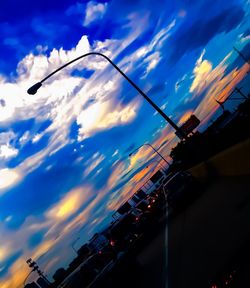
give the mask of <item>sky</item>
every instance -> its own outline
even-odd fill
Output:
[[[12,0],[1,3],[0,18],[0,222],[0,288],[21,287],[29,268],[25,262],[29,257],[34,258],[50,278],[59,267],[66,267],[75,256],[72,245],[76,238],[80,238],[75,244],[76,250],[95,233],[110,223],[112,213],[156,171],[159,159],[148,146],[143,146],[129,158],[130,153],[144,143],[150,143],[168,159],[171,148],[179,141],[173,130],[165,121],[105,59],[99,56],[89,56],[59,72],[48,80],[35,95],[28,95],[26,91],[32,85],[66,62],[91,51],[103,53],[114,61],[176,124],[180,125],[193,113],[202,121],[197,130],[201,131],[222,112],[214,99],[223,99],[231,93],[236,85],[246,94],[249,90],[249,65],[243,61],[235,51],[234,46],[248,55],[250,51],[250,0],[191,1],[143,0],[77,1],[71,0],[53,1],[25,1]],[[233,109],[238,103],[229,100],[228,109]]]

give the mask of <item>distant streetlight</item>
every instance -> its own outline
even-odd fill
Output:
[[[160,164],[161,160],[157,161],[159,160],[153,160],[155,161],[150,161],[150,163],[145,167],[148,168],[149,168],[149,165],[154,162],[155,162],[159,163],[155,166],[157,167],[159,165],[164,171],[165,169],[165,168],[161,163]],[[169,166],[169,161],[168,164]]]
[[[158,150],[154,148],[151,144],[147,143],[145,143],[143,144],[142,145],[138,147],[133,151],[129,154],[129,157],[131,157],[134,153],[135,152],[141,148],[142,147],[147,145],[147,146],[151,147],[154,151],[156,153],[160,156],[163,161],[169,165],[171,164],[161,155],[163,154],[160,154]]]
[[[101,53],[97,52],[90,52],[85,54],[84,54],[70,61],[57,69],[48,75],[39,82],[38,82],[32,86],[27,90],[27,93],[32,95],[36,94],[38,90],[42,85],[43,81],[44,82],[52,76],[69,65],[87,56],[94,55],[98,55],[106,59],[123,77],[130,83],[151,106],[171,125],[176,131],[176,135],[181,139],[186,138],[186,136],[185,132],[176,125],[160,108],[160,107],[155,104],[135,83],[121,70],[120,69],[113,61],[105,55]]]

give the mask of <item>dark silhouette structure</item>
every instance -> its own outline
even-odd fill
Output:
[[[24,288],[41,288],[34,282],[30,283],[29,283],[24,286]]]
[[[198,163],[206,160],[212,156],[235,144],[236,144],[250,137],[250,131],[249,127],[250,123],[250,99],[248,98],[240,104],[235,112],[230,112],[227,110],[223,110],[223,113],[214,121],[211,124],[202,134],[198,132],[187,138],[185,142],[179,142],[171,151],[170,155],[174,161],[167,172],[173,171],[174,172],[187,169]]]

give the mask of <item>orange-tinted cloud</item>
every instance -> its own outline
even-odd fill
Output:
[[[188,120],[191,115],[193,114],[193,110],[189,110],[185,112],[180,119],[178,123],[179,125],[183,124],[186,120]]]
[[[242,67],[238,69],[236,68],[222,78],[222,77],[215,79],[212,86],[208,90],[204,98],[195,111],[194,113],[201,121],[204,125],[211,117],[220,106],[214,100],[217,99],[223,100],[229,96],[229,95],[237,85],[239,83],[243,80],[249,70],[249,66],[246,62]]]

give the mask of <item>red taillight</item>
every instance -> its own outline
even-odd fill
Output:
[[[139,221],[139,217],[134,218],[137,220],[135,221]]]
[[[102,254],[102,251],[97,252],[100,254]]]
[[[112,247],[115,246],[115,242],[112,240],[111,239],[110,244]]]
[[[155,199],[153,199],[152,202],[155,203]]]
[[[150,209],[151,207],[151,205],[146,206]]]

